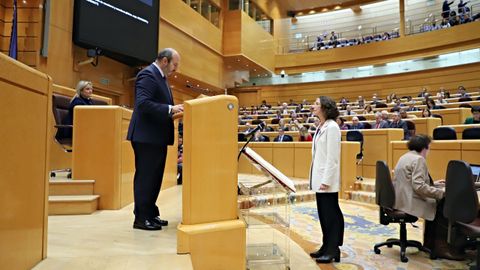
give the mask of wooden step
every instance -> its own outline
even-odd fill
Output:
[[[86,214],[90,214],[94,212],[98,209],[98,201],[99,195],[71,195],[67,196],[49,196],[49,215],[71,215]]]
[[[376,204],[375,199],[375,192],[363,191],[352,191],[351,194],[351,200],[359,202],[372,204]]]
[[[50,179],[49,184],[49,196],[68,195],[93,195],[94,186],[95,180],[76,180],[54,179]]]
[[[284,193],[267,193],[255,195],[240,195],[238,198],[238,208],[243,209],[272,206],[277,205],[283,205],[289,200],[292,204],[311,201],[315,201],[315,192],[308,190],[300,191],[291,194],[287,197]]]

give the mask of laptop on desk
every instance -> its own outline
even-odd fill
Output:
[[[476,187],[479,186],[480,182],[480,165],[472,164],[470,164],[470,165],[472,172],[472,177],[475,183],[479,183],[475,185]]]

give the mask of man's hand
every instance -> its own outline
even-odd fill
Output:
[[[329,185],[321,184],[319,188],[319,190],[322,190],[323,191],[328,189],[329,187]]]
[[[171,107],[171,111],[173,115],[174,114],[178,113],[183,112],[183,104],[177,104],[179,105],[175,105]]]

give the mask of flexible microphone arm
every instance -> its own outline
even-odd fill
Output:
[[[239,160],[241,155],[244,151],[244,150],[254,137],[254,133],[258,131],[258,130],[262,130],[265,126],[265,123],[263,122],[261,122],[258,126],[246,135],[246,136],[250,136],[246,143],[244,144],[239,152],[237,159],[237,161]],[[249,135],[253,135],[251,136]]]

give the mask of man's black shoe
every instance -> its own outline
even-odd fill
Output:
[[[159,219],[161,218],[158,216],[154,218],[153,221],[154,222],[159,225],[162,226],[168,226],[168,221],[166,220]]]
[[[133,226],[133,228],[137,229],[148,230],[161,230],[162,228],[160,225],[153,221],[151,221],[147,219],[146,219],[142,221],[140,220],[135,220]]]

